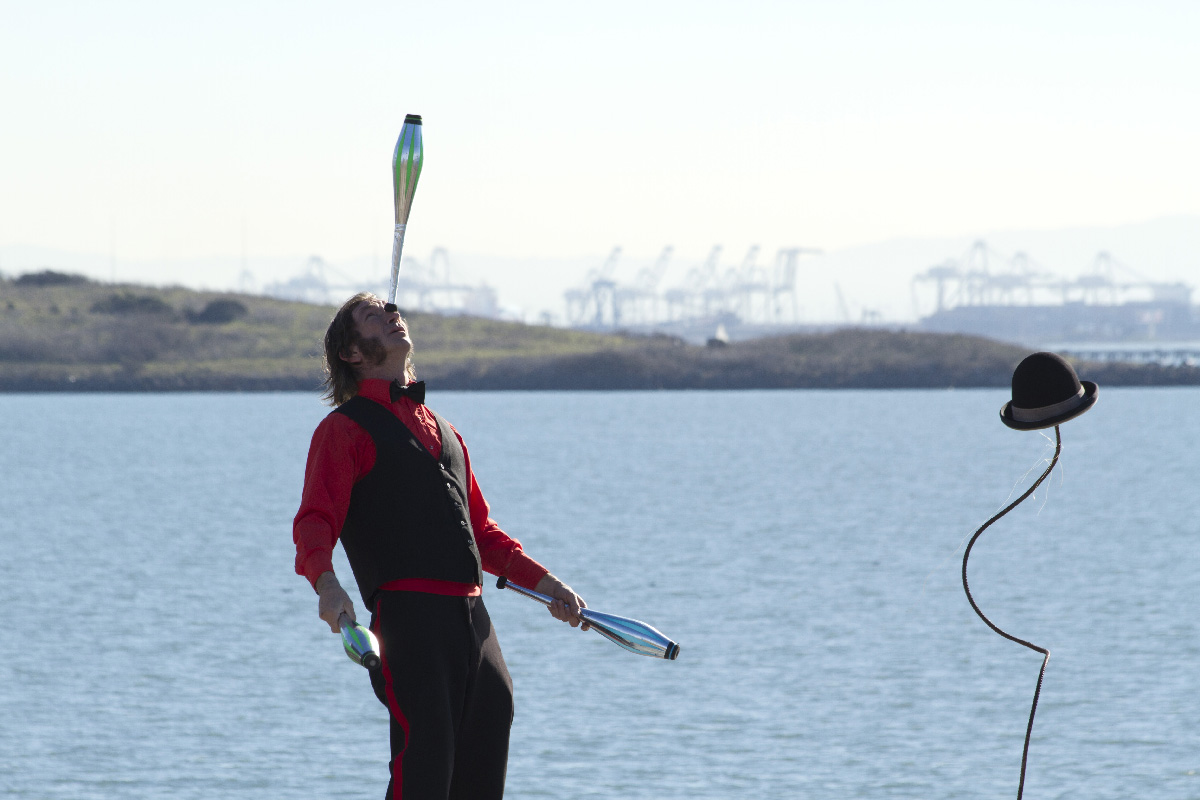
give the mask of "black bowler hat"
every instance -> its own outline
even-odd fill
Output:
[[[1012,379],[1012,400],[1000,409],[1001,421],[1010,428],[1021,430],[1032,430],[1053,427],[1080,415],[1090,408],[1097,401],[1098,387],[1092,382],[1079,380],[1073,367],[1059,355],[1047,352],[1039,352],[1026,357],[1015,369]]]

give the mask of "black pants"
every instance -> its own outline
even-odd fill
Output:
[[[391,777],[386,800],[499,800],[503,796],[513,705],[512,683],[487,612],[480,597],[456,597],[404,591],[379,593],[371,626],[380,643],[382,666],[371,672],[372,688],[391,714]]]

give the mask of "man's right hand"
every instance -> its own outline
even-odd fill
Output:
[[[335,575],[332,571],[326,571],[320,575],[315,585],[316,590],[319,596],[319,617],[328,624],[333,633],[340,633],[340,627],[338,621],[341,614],[345,613],[352,621],[356,620],[353,604],[349,596],[341,586]]]

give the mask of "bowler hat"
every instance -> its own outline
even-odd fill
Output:
[[[1090,408],[1097,401],[1098,387],[1094,382],[1080,381],[1073,367],[1059,355],[1047,352],[1039,352],[1026,357],[1016,368],[1012,377],[1012,399],[1000,409],[1001,421],[1010,428],[1021,430],[1033,430],[1056,426],[1081,414]]]

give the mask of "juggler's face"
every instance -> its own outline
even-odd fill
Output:
[[[375,367],[387,361],[396,361],[403,364],[406,357],[411,353],[413,346],[406,323],[397,311],[386,311],[382,300],[376,298],[362,302],[352,313],[356,329],[361,340],[359,344],[350,347],[345,360],[352,364],[363,362]]]

